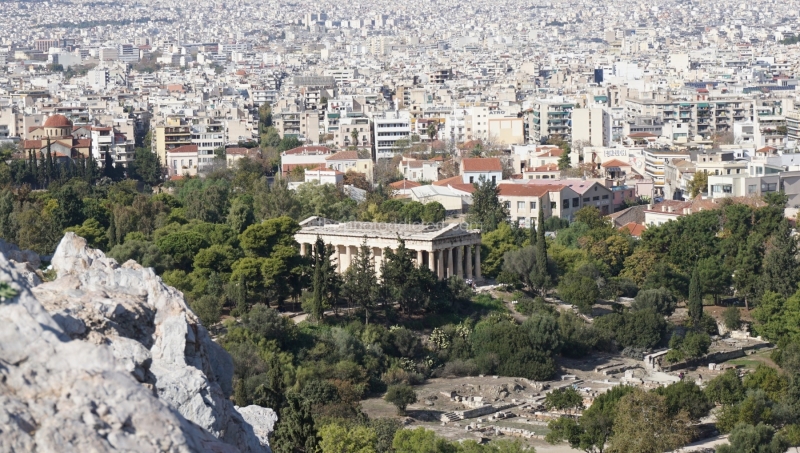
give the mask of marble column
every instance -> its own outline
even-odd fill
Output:
[[[446,277],[449,278],[453,276],[454,274],[454,258],[453,247],[449,248],[448,247],[447,264],[447,273]]]
[[[434,256],[435,258],[435,254],[432,250],[427,252],[428,256],[428,267],[431,272],[434,273],[436,272],[435,261]]]
[[[351,246],[347,245],[346,247],[345,245],[346,251],[346,265],[344,262],[342,265],[342,272],[343,272],[352,265],[352,260],[353,256]]]
[[[383,256],[382,249],[376,247],[372,249],[374,260],[376,272],[376,274],[379,278],[381,274],[381,268],[383,260]]]
[[[443,250],[438,250],[436,253],[436,257],[438,262],[437,265],[437,277],[440,279],[444,279],[444,255]]]
[[[463,246],[458,246],[456,249],[456,275],[460,278],[464,278],[463,269]]]
[[[475,280],[482,280],[481,269],[481,248],[480,244],[476,244],[475,249]]]
[[[473,277],[473,272],[472,251],[472,247],[473,246],[470,245],[466,246],[466,279],[472,279]]]
[[[420,268],[423,266],[423,251],[421,250],[417,250],[417,267]]]

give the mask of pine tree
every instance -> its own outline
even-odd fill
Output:
[[[693,271],[691,276],[689,288],[689,294],[687,302],[687,306],[690,319],[694,321],[695,325],[698,325],[702,317],[703,311],[701,285],[699,273],[699,268],[696,266]]]
[[[491,180],[488,180],[481,176],[479,182],[474,184],[475,188],[473,195],[473,203],[468,213],[467,222],[478,227],[484,232],[490,232],[495,230],[500,223],[507,220],[509,214],[506,208],[499,200],[499,191],[495,182]]]
[[[531,283],[543,297],[547,289],[551,284],[551,280],[548,267],[547,246],[545,238],[544,219],[544,211],[543,206],[540,206],[537,224],[537,230],[535,248],[535,261],[533,270],[531,272]]]
[[[791,236],[791,232],[788,222],[785,218],[780,223],[777,230],[773,234],[767,246],[767,251],[764,258],[761,282],[761,293],[769,291],[788,297],[796,292],[798,285],[797,240]]]

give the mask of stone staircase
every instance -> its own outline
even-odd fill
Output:
[[[441,421],[446,423],[451,422],[462,420],[462,417],[457,414],[454,412],[448,412],[441,414],[440,419]]]

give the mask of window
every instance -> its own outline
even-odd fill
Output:
[[[777,191],[777,183],[768,183],[762,182],[761,185],[761,191],[764,192],[773,192]]]
[[[757,189],[757,185],[753,184],[749,185],[748,186],[748,194],[751,194],[756,193]]]
[[[583,202],[589,202],[590,200],[590,198],[589,197],[585,197],[584,199],[583,197]]]
[[[504,205],[505,209],[510,209],[510,203],[511,202],[507,201],[503,203],[505,204]]]
[[[176,169],[177,169],[177,161],[175,158],[173,161],[173,168]]]
[[[517,204],[517,210],[519,211],[523,211],[525,208],[525,202],[523,201],[518,201]]]
[[[189,166],[191,169],[192,165],[192,159],[189,159]]]
[[[473,184],[472,183],[474,182],[474,178],[475,177],[471,176],[469,178],[469,183]]]
[[[572,204],[573,208],[578,207],[579,203],[579,199],[580,198],[576,197],[572,199]]]
[[[530,202],[530,210],[532,210],[532,211],[536,209],[536,202]]]
[[[555,210],[556,208],[557,210],[557,203],[555,202],[551,202],[551,209]]]
[[[610,197],[607,195],[603,195],[602,198],[604,200],[606,200]]]
[[[495,183],[496,183],[496,176],[493,175],[492,178],[492,182]]]
[[[565,209],[569,209],[570,206],[569,201],[570,203],[569,199],[565,199],[563,203],[563,208]]]
[[[599,196],[596,196],[592,197],[593,202],[594,201],[598,201],[599,200]]]

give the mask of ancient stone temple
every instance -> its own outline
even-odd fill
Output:
[[[396,250],[401,238],[405,243],[405,247],[415,252],[417,266],[426,266],[441,279],[457,276],[466,279],[481,280],[480,253],[481,236],[479,230],[468,229],[466,225],[461,223],[447,224],[442,223],[430,224],[405,224],[362,222],[345,222],[341,223],[318,217],[310,217],[300,223],[301,229],[295,236],[295,240],[301,245],[301,255],[309,254],[318,236],[326,243],[334,246],[334,254],[340,273],[347,269],[364,242],[371,250],[374,257],[376,268],[379,273],[385,248]]]

